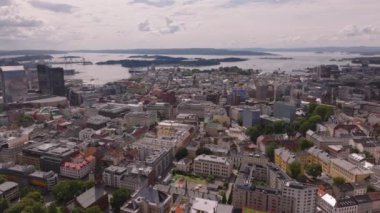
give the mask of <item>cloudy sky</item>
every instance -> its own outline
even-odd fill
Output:
[[[227,48],[262,47],[299,47],[322,46],[356,46],[361,45],[380,46],[380,0],[0,0],[0,49],[26,49],[30,48],[47,49],[100,49],[202,47]]]

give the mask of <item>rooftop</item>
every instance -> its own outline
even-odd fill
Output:
[[[225,164],[229,164],[229,162],[227,158],[225,157],[221,157],[213,155],[207,155],[203,154],[198,156],[193,160],[196,161],[207,161],[212,162]]]
[[[89,207],[95,203],[104,196],[108,194],[107,193],[103,188],[97,187],[93,187],[91,188],[80,195],[76,198],[77,203],[78,202],[80,206],[84,208],[88,208]]]
[[[0,185],[0,192],[4,192],[9,190],[13,188],[18,186],[19,185],[15,182],[7,181],[1,184]]]
[[[24,66],[0,66],[0,70],[4,71],[2,72],[18,71],[24,71]]]
[[[219,202],[206,199],[200,198],[195,198],[193,202],[192,208],[191,209],[191,213],[196,213],[200,211],[200,212],[209,213],[214,213],[218,205],[218,203]]]

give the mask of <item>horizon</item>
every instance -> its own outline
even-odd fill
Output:
[[[380,46],[380,22],[377,15],[380,2],[376,0],[337,0],[333,1],[325,0],[222,0],[218,1],[210,0],[115,0],[106,4],[95,0],[1,0],[0,5],[0,39],[1,48],[9,50],[41,49],[78,50],[131,49],[163,49],[204,47],[220,49],[271,48],[295,48],[326,47],[371,46]]]

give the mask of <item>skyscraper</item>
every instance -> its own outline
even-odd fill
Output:
[[[25,100],[27,96],[28,91],[28,87],[26,73],[24,67],[25,66],[2,66],[0,69],[1,76],[2,82],[3,97],[5,105],[6,104],[13,103]]]
[[[38,73],[39,89],[42,94],[61,96],[65,96],[64,76],[64,72],[63,68],[52,68],[45,65],[38,65],[37,68]]]

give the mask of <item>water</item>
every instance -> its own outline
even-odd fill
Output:
[[[193,67],[199,69],[206,69],[217,68],[221,66],[237,66],[248,70],[249,68],[262,70],[264,72],[271,72],[277,70],[289,72],[293,70],[299,70],[324,64],[331,64],[344,65],[349,64],[349,61],[340,62],[336,61],[329,61],[332,59],[337,59],[361,56],[357,54],[339,53],[325,53],[303,52],[282,52],[280,53],[273,53],[280,55],[272,57],[290,57],[294,59],[290,60],[265,60],[260,58],[266,56],[231,56],[187,55],[177,55],[172,57],[203,58],[209,59],[212,58],[239,57],[249,59],[246,61],[241,62],[223,63],[217,66]],[[62,65],[56,65],[61,66],[66,69],[74,69],[80,73],[72,76],[65,76],[66,79],[82,79],[86,82],[99,85],[122,79],[126,79],[130,77],[129,69],[121,66],[122,65],[96,65],[97,62],[113,60],[129,59],[127,58],[133,54],[113,54],[91,53],[70,53],[65,55],[76,56],[82,57],[89,61],[93,62],[93,65],[82,65],[78,64]],[[59,54],[53,56],[56,58],[64,56]]]

